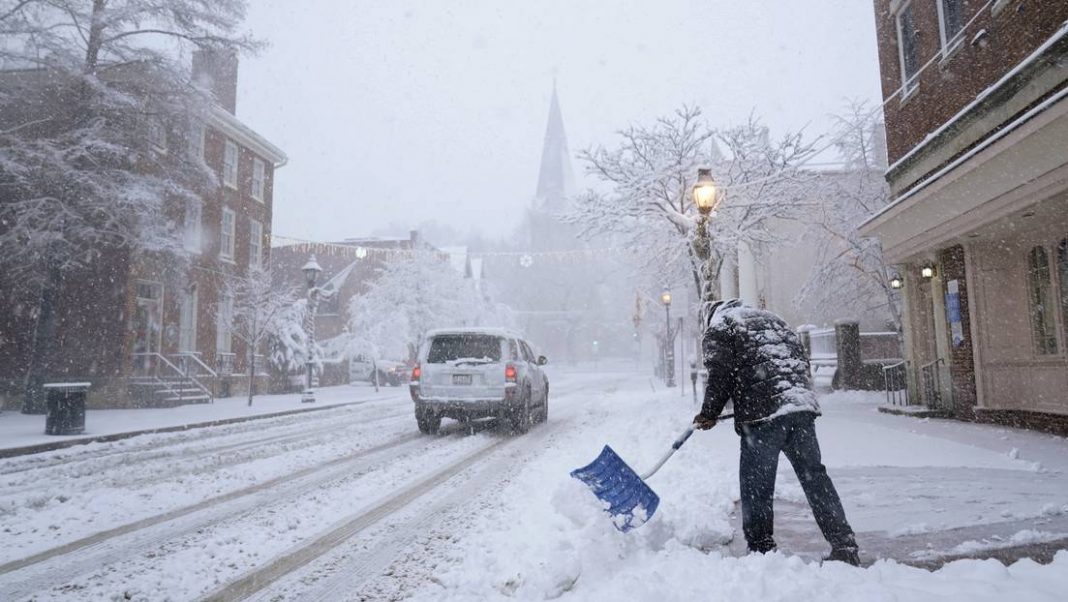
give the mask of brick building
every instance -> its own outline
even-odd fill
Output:
[[[225,279],[246,274],[251,266],[266,266],[269,260],[274,172],[286,162],[285,153],[236,118],[237,57],[199,52],[193,58],[193,77],[212,91],[217,102],[203,126],[179,140],[168,139],[168,127],[149,127],[146,131],[157,153],[189,152],[202,157],[207,166],[218,174],[219,187],[196,201],[170,203],[165,210],[182,238],[182,257],[115,249],[104,250],[94,265],[65,277],[55,305],[57,328],[53,356],[47,360],[47,379],[91,382],[89,407],[165,406],[208,400],[217,395],[236,394],[246,387],[245,348],[219,317],[232,302],[225,293]],[[0,399],[7,408],[19,408],[32,340],[37,291],[17,289],[16,282],[3,282],[7,293],[0,296]]]
[[[862,225],[861,232],[881,239],[886,256],[904,278],[905,336],[913,397],[966,418],[1004,419],[1044,426],[1068,423],[1068,3],[1060,0],[874,0],[890,165],[886,174],[894,198],[889,206]]]

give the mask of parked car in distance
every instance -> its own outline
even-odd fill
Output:
[[[419,431],[429,434],[437,433],[443,416],[462,421],[492,417],[508,420],[515,432],[524,433],[535,423],[545,422],[548,416],[549,382],[542,368],[547,362],[545,356],[536,356],[530,345],[518,334],[507,330],[483,328],[456,328],[430,331],[427,335],[410,379],[410,390]]]
[[[403,362],[380,359],[373,360],[364,356],[357,356],[349,360],[349,382],[365,382],[374,383],[375,370],[377,369],[379,385],[401,386],[407,381],[411,366]]]

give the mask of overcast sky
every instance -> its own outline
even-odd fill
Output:
[[[291,162],[276,173],[274,233],[328,240],[365,235],[389,226],[436,220],[463,231],[474,228],[490,236],[510,233],[533,196],[552,85],[555,76],[572,154],[591,145],[613,145],[615,131],[631,123],[648,122],[688,102],[700,105],[713,125],[730,125],[756,112],[777,132],[804,127],[815,136],[828,128],[828,114],[839,111],[847,98],[879,99],[873,7],[869,0],[551,0],[527,1],[483,0],[252,0],[248,26],[271,46],[257,57],[242,59],[237,116],[287,151]]]

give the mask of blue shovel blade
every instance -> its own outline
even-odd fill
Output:
[[[643,524],[653,516],[659,504],[659,497],[607,444],[599,456],[587,466],[573,470],[570,474],[587,485],[599,499],[607,504],[606,512],[610,514],[617,529],[625,533]]]

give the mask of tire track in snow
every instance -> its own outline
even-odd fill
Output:
[[[323,463],[208,499],[201,502],[120,526],[37,553],[30,556],[0,565],[0,576],[31,567],[89,548],[100,547],[119,537],[141,531],[228,503],[239,500],[328,471],[326,475],[299,484],[291,493],[298,495],[316,485],[333,479],[351,468],[349,464],[356,463],[370,456],[420,441],[433,441],[418,433],[412,433],[382,444],[348,454]],[[115,558],[93,559],[89,563],[95,566],[109,562]],[[183,531],[193,531],[206,521],[195,522]],[[9,599],[7,585],[0,591],[0,599]],[[129,555],[130,549],[124,547],[118,551],[123,555]],[[64,569],[67,575],[75,574],[66,563]],[[208,520],[218,520],[219,516],[208,516]],[[167,539],[174,537],[179,534],[166,534]],[[234,513],[246,510],[241,506]],[[141,545],[154,543],[154,539]]]
[[[248,462],[295,451],[301,449],[314,446],[322,441],[321,435],[363,427],[368,424],[401,418],[410,415],[410,410],[367,419],[359,419],[341,424],[336,423],[294,433],[267,436],[251,440],[211,447],[190,449],[183,451],[163,451],[135,456],[132,460],[124,459],[115,465],[82,468],[87,472],[77,475],[60,475],[69,485],[70,479],[90,478],[99,482],[106,471],[119,471],[123,475],[128,474],[131,467],[155,461],[177,461],[185,465],[193,461],[228,454],[234,454],[224,460],[215,461],[208,465],[184,471],[184,475],[204,474]],[[135,476],[114,478],[108,482],[108,488],[135,488],[159,483],[174,478],[175,474],[167,472],[159,472],[148,478]],[[21,486],[7,484],[3,492],[5,496],[31,493],[39,488],[48,491],[54,489],[54,479],[36,478]],[[249,457],[238,455],[244,451],[296,443],[306,441],[307,445],[277,449],[277,453],[270,456]]]
[[[371,541],[362,542],[366,551],[349,552],[338,547],[341,556],[333,558],[322,577],[314,576],[314,585],[307,587],[296,586],[296,591],[264,591],[256,600],[291,600],[333,602],[350,598],[352,594],[371,583],[397,560],[407,548],[442,522],[449,523],[461,509],[479,501],[482,495],[506,483],[515,472],[520,470],[533,449],[543,449],[547,443],[565,431],[572,419],[568,418],[541,425],[517,440],[516,444],[486,460],[486,464],[472,471],[465,481],[421,509],[415,516],[403,516],[398,519],[399,525],[383,525],[379,530],[384,532],[371,535]],[[288,577],[286,582],[293,583]]]
[[[247,574],[205,597],[205,601],[218,602],[244,599],[260,591],[285,576],[307,565],[338,547],[355,535],[403,508],[478,462],[485,460],[488,454],[515,442],[517,437],[499,439],[470,453],[397,492],[370,509],[356,515],[310,542],[274,560],[266,566]]]

